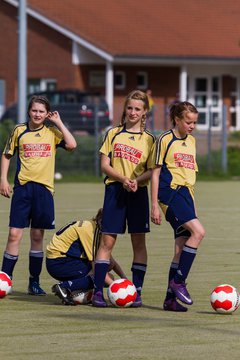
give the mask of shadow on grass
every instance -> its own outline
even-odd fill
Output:
[[[21,302],[27,302],[43,304],[48,305],[55,305],[60,301],[58,298],[56,299],[55,295],[51,294],[49,294],[41,296],[36,296],[27,294],[27,292],[22,292],[13,290],[13,293],[10,295],[8,295],[8,300],[12,301]]]

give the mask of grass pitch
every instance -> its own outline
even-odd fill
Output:
[[[187,314],[164,312],[162,306],[166,288],[169,264],[171,260],[173,248],[172,232],[165,220],[160,227],[151,225],[151,233],[147,236],[149,257],[148,268],[143,291],[144,307],[136,309],[122,309],[110,307],[105,309],[100,309],[89,306],[81,306],[69,307],[61,305],[59,299],[51,295],[51,287],[56,281],[49,276],[44,265],[40,284],[49,294],[45,297],[37,297],[26,295],[28,280],[28,262],[29,240],[28,230],[26,230],[21,246],[19,260],[15,268],[13,294],[0,301],[1,324],[0,329],[0,359],[24,360],[53,359],[81,359],[96,360],[111,359],[115,360],[136,359],[140,360],[177,359],[238,359],[240,351],[239,339],[240,333],[240,309],[231,315],[220,315],[214,312],[210,305],[210,293],[215,286],[224,283],[229,283],[239,288],[239,233],[240,225],[239,182],[198,182],[196,189],[196,199],[199,217],[206,229],[206,236],[200,248],[188,280],[188,288],[194,301]],[[56,206],[56,224],[57,228],[74,219],[89,218],[95,215],[96,211],[102,204],[104,184],[69,184],[56,184],[55,202]],[[132,255],[129,236],[125,235],[118,238],[114,251],[114,255],[122,265],[130,279],[130,271]],[[1,255],[5,247],[8,230],[9,200],[0,197],[0,232],[1,238],[0,247]],[[49,242],[53,232],[49,231],[45,233],[45,245]]]

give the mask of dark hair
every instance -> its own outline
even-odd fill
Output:
[[[139,90],[134,90],[128,94],[125,101],[122,115],[120,123],[120,125],[124,125],[126,122],[126,118],[125,120],[126,114],[126,108],[130,100],[139,100],[143,101],[144,105],[144,110],[148,110],[146,111],[148,112],[150,108],[149,105],[148,95],[146,93]],[[141,123],[141,132],[143,132],[145,128],[146,122],[146,114],[142,116]]]
[[[28,106],[28,114],[31,108],[34,103],[39,103],[44,105],[47,111],[48,112],[49,112],[51,108],[50,105],[49,100],[44,96],[37,95],[33,95],[30,100]]]
[[[100,245],[101,236],[102,236],[101,230],[102,214],[103,210],[104,209],[100,208],[95,216],[91,219],[96,222],[96,226],[94,234],[93,244],[92,249],[93,256],[93,260],[95,260],[97,253],[98,249]]]
[[[185,101],[186,102],[176,102],[170,105],[169,108],[169,113],[170,119],[175,127],[176,123],[175,119],[176,117],[180,119],[181,119],[184,117],[184,113],[189,112],[198,114],[198,111],[194,105],[189,102]]]
[[[92,218],[93,222],[94,220],[100,229],[101,228],[102,214],[103,210],[104,209],[100,208],[95,216],[95,217]]]

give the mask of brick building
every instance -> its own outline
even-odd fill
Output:
[[[170,0],[149,0],[145,3],[134,0],[123,0],[119,1],[109,0],[27,0],[27,84],[28,92],[49,89],[79,88],[83,90],[98,91],[105,95],[110,108],[111,117],[117,122],[122,109],[122,102],[128,92],[136,88],[144,90],[151,88],[155,104],[154,128],[163,129],[169,126],[166,115],[167,106],[176,99],[189,100],[197,106],[200,113],[198,129],[203,131],[209,128],[209,118],[211,117],[213,130],[222,130],[222,104],[228,105],[228,128],[240,131],[240,2],[233,0]],[[0,28],[1,32],[0,43],[1,52],[0,59],[0,115],[6,107],[17,100],[18,76],[18,0],[0,0]]]

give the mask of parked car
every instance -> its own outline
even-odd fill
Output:
[[[97,124],[99,132],[111,125],[108,106],[104,97],[96,93],[85,92],[77,90],[53,90],[51,91],[46,91],[35,93],[37,95],[44,95],[49,99],[51,106],[51,110],[57,110],[66,126],[72,131],[85,131],[93,135],[95,131],[95,108],[97,112]],[[17,103],[16,103],[6,109],[0,120],[11,119],[17,123]],[[28,95],[28,102],[30,98],[33,95]]]

